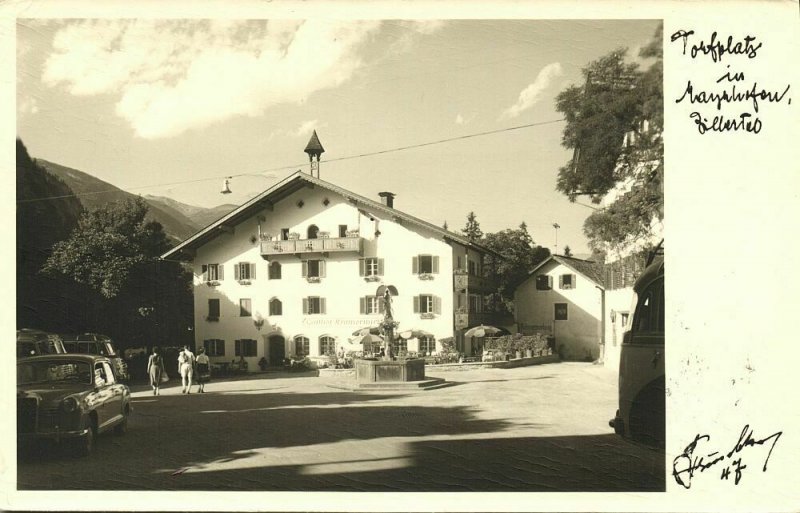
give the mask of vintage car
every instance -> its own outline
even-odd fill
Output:
[[[111,360],[118,378],[123,381],[128,381],[130,378],[127,364],[121,356],[116,350],[110,337],[104,335],[93,333],[85,333],[76,335],[62,335],[63,343],[67,353],[86,354],[91,354],[105,356]]]
[[[95,437],[99,434],[112,429],[118,434],[125,434],[131,407],[130,389],[117,381],[111,362],[106,356],[64,354],[24,358],[17,361],[17,429],[18,441],[23,444],[38,440],[69,441],[74,443],[74,449],[81,455],[88,455],[93,449]]]
[[[39,330],[26,328],[17,331],[17,340],[16,344],[17,350],[17,358],[23,358],[37,355],[58,354],[64,354],[66,351],[61,338],[57,335]]]
[[[663,447],[665,440],[665,302],[664,262],[663,256],[654,255],[646,269],[634,284],[633,319],[626,328],[621,349],[619,372],[619,400],[616,415],[608,422],[617,434],[648,445]]]

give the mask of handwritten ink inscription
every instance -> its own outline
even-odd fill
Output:
[[[712,132],[733,132],[737,131],[754,134],[760,133],[763,125],[759,112],[759,102],[776,104],[791,105],[791,98],[788,94],[792,84],[787,84],[776,89],[760,86],[757,80],[749,79],[744,71],[731,68],[731,64],[727,64],[726,69],[710,88],[695,84],[689,79],[682,95],[675,99],[675,103],[687,102],[692,105],[702,105],[714,108],[709,115],[706,109],[692,111],[689,115],[700,135]],[[736,59],[755,60],[764,43],[758,40],[757,36],[747,35],[738,40],[731,36],[726,39],[718,37],[717,32],[713,32],[707,42],[698,38],[693,30],[679,30],[671,35],[671,43],[683,42],[682,55],[694,59],[709,58],[713,65],[721,64],[726,59]],[[733,115],[722,113],[723,107],[729,105],[740,106],[742,110]]]
[[[710,441],[711,436],[698,434],[695,438],[673,462],[673,476],[678,484],[687,489],[691,487],[692,480],[695,475],[708,471],[713,467],[717,467],[719,479],[731,481],[737,486],[742,479],[744,470],[749,467],[743,461],[743,452],[747,447],[762,446],[772,441],[761,471],[766,472],[769,459],[776,444],[783,433],[777,432],[762,439],[756,439],[749,425],[745,425],[736,443],[730,451],[726,453],[698,449],[698,446]]]

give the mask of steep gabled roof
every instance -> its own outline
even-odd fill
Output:
[[[601,287],[605,288],[603,282],[604,281],[597,263],[593,261],[558,255],[552,255],[529,272],[529,277],[534,275],[537,271],[551,261],[555,261],[571,269]]]
[[[358,208],[366,208],[432,231],[440,235],[445,239],[451,240],[486,253],[491,253],[501,257],[498,253],[471,241],[467,238],[395,209],[298,170],[226,215],[194,234],[161,256],[164,259],[190,255],[195,250],[221,234],[224,229],[230,228],[251,217],[263,209],[273,205],[282,199],[305,187],[318,187],[335,193],[350,201]]]

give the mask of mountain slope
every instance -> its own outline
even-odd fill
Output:
[[[41,159],[35,159],[36,163],[52,174],[64,181],[74,192],[85,209],[92,210],[112,201],[123,201],[135,198],[136,195],[129,193],[93,176],[83,172]],[[175,241],[183,240],[193,234],[202,227],[182,213],[163,202],[147,201],[150,207],[149,218],[160,223],[168,237]]]
[[[210,208],[205,208],[183,203],[168,197],[147,195],[143,197],[151,204],[160,204],[167,208],[173,209],[179,212],[189,219],[196,225],[198,230],[203,228],[227,214],[239,206],[232,204],[225,204]]]

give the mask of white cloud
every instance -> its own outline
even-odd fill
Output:
[[[326,122],[321,123],[316,119],[302,122],[296,127],[292,129],[278,129],[271,132],[268,138],[270,140],[277,136],[282,136],[297,137],[310,136],[314,130],[328,126]]]
[[[409,51],[413,46],[419,36],[428,36],[442,29],[446,24],[445,20],[400,20],[402,21],[391,22],[399,30],[399,34],[386,53],[389,55],[398,55]]]
[[[140,19],[136,20],[95,20],[72,23],[59,30],[54,39],[54,50],[45,64],[42,82],[52,87],[64,84],[73,95],[119,95],[115,113],[130,122],[138,137],[157,138],[174,136],[194,128],[201,128],[234,116],[257,116],[273,105],[285,103],[301,103],[316,91],[337,86],[348,80],[361,65],[357,50],[378,29],[379,21],[335,22],[318,20],[266,22],[238,21],[162,21]]]
[[[459,113],[454,120],[455,124],[461,125],[465,125],[470,123],[476,116],[476,114],[474,114],[470,115],[465,118],[462,114]]]
[[[527,86],[519,95],[517,102],[502,113],[501,119],[514,118],[537,103],[542,92],[549,87],[552,81],[563,74],[563,71],[560,63],[556,62],[547,65],[539,72],[534,82]]]

